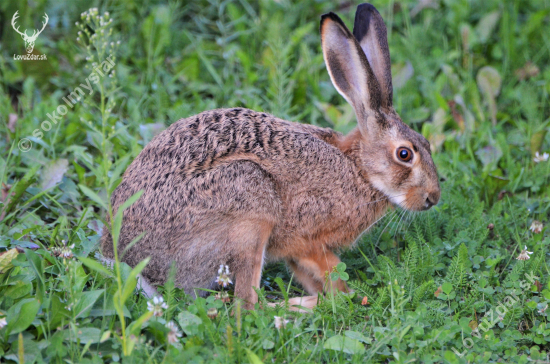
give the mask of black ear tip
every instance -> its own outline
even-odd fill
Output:
[[[366,36],[370,25],[371,20],[374,21],[383,22],[382,18],[380,14],[376,8],[372,4],[366,3],[358,5],[355,17],[354,25],[353,34],[360,43],[365,36]]]
[[[322,30],[323,24],[324,24],[326,20],[330,19],[330,20],[335,22],[346,28],[345,25],[338,15],[332,12],[328,12],[330,13],[323,14],[321,17],[320,26]]]
[[[323,22],[327,19],[329,19],[335,21],[340,21],[341,23],[341,19],[335,13],[331,12],[321,15],[321,22]]]
[[[366,15],[372,13],[379,13],[375,7],[372,4],[368,3],[365,3],[358,5],[356,13],[357,14],[361,13],[362,14]]]

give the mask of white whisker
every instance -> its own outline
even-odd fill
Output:
[[[373,226],[385,217],[395,212],[395,210],[392,211],[392,212],[388,214],[388,213],[383,214],[383,215],[370,225],[364,230],[359,235],[355,240],[353,244],[354,245],[358,242],[361,237]]]
[[[390,220],[386,225],[380,234],[375,244],[375,246],[377,246],[381,237],[388,226],[393,220],[395,217],[399,215],[399,210],[395,210],[393,211],[397,213],[395,213]]]

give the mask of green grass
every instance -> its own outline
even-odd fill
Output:
[[[145,298],[133,294],[135,270],[122,263],[109,270],[95,262],[100,230],[111,211],[107,199],[127,166],[153,136],[177,120],[212,108],[241,106],[264,111],[286,119],[349,131],[356,125],[353,112],[331,84],[321,56],[318,23],[321,14],[335,10],[351,27],[356,4],[322,0],[292,1],[204,0],[185,3],[69,1],[2,2],[0,3],[0,179],[2,183],[0,227],[0,318],[8,323],[0,331],[0,363],[96,363],[118,361],[129,363],[242,363],[417,362],[457,363],[524,362],[548,359],[550,332],[547,307],[550,300],[549,271],[550,161],[534,162],[535,153],[550,151],[550,31],[550,1],[434,0],[422,9],[417,1],[375,1],[387,24],[394,80],[395,107],[406,123],[426,136],[434,147],[434,161],[443,180],[441,201],[431,212],[416,214],[393,210],[352,249],[340,253],[356,295],[325,298],[312,314],[296,314],[283,308],[243,311],[235,301],[225,304],[213,296],[192,300],[170,282],[160,289],[169,308],[159,317],[151,315]],[[92,72],[92,62],[102,62],[110,52],[115,56],[114,75],[102,77],[84,97],[48,130],[43,123]],[[266,266],[262,280],[261,299],[282,299],[303,294],[282,263]],[[23,41],[12,28],[9,20],[18,9],[21,29],[39,26],[44,11],[50,22],[35,44],[35,54],[47,54],[48,61],[14,61],[13,54],[25,54]],[[92,40],[77,31],[91,30],[80,14],[95,6],[111,20]],[[170,345],[166,323],[172,321],[183,335]],[[525,245],[532,254],[527,261],[516,260]],[[17,147],[23,137],[33,144],[26,153]],[[275,328],[275,315],[290,321],[284,328]],[[542,233],[529,230],[535,220],[543,223]],[[365,306],[357,296],[369,297]]]

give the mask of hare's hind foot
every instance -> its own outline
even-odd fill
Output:
[[[330,274],[341,261],[332,251],[324,249],[323,251],[316,252],[312,252],[302,257],[288,259],[287,263],[293,272],[295,277],[310,294],[314,295],[320,292],[330,292],[334,293],[338,291],[345,292],[350,292],[345,282],[340,279],[333,281],[329,278]]]
[[[312,309],[317,305],[318,301],[318,294],[313,296],[307,296],[290,298],[288,301],[288,307],[289,311],[304,313],[312,313]],[[272,302],[274,303],[267,303],[268,307],[279,308],[285,305],[285,302],[276,302],[278,303]]]

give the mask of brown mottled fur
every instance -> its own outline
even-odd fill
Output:
[[[305,289],[312,294],[333,289],[347,291],[345,283],[337,280],[332,287],[325,287],[325,275],[340,261],[333,251],[350,245],[383,214],[391,203],[413,210],[427,209],[439,199],[438,179],[426,140],[403,123],[393,109],[387,93],[382,93],[375,78],[377,70],[371,70],[357,42],[335,14],[323,16],[321,28],[324,52],[334,44],[323,39],[336,31],[326,27],[344,27],[345,31],[334,36],[340,42],[350,42],[348,46],[360,62],[344,70],[336,69],[347,61],[346,55],[334,54],[335,63],[325,58],[334,83],[355,108],[360,127],[346,136],[329,129],[285,121],[270,115],[240,108],[211,110],[176,122],[150,142],[127,169],[121,183],[113,193],[112,204],[115,210],[139,189],[144,191],[142,197],[125,211],[118,248],[121,252],[140,232],[146,235],[126,253],[122,260],[133,266],[148,256],[152,259],[142,274],[154,284],[161,284],[166,280],[170,265],[175,260],[177,268],[176,284],[192,294],[195,288],[211,288],[220,264],[227,264],[234,275],[236,295],[245,300],[249,309],[258,299],[252,287],[259,287],[264,260],[285,260]],[[351,69],[354,73],[358,68],[368,85],[368,96],[348,85],[344,92],[338,87],[349,81]],[[417,151],[411,163],[399,161],[394,150],[401,146]],[[111,259],[114,255],[110,233],[105,229],[102,241],[103,254]],[[380,26],[376,13],[370,21]],[[336,82],[333,74],[339,74]]]

